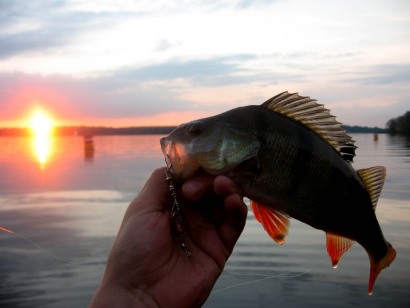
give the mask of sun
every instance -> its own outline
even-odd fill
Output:
[[[33,113],[30,119],[30,127],[33,132],[35,136],[46,136],[50,134],[53,128],[53,122],[50,116],[44,111],[40,109],[36,109]]]

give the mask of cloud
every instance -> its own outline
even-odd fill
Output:
[[[99,117],[104,118],[153,116],[159,113],[193,111],[199,112],[215,108],[206,105],[195,93],[200,89],[205,100],[214,105],[219,102],[226,102],[226,97],[208,97],[214,88],[225,92],[227,87],[238,86],[247,89],[251,83],[277,83],[287,80],[295,80],[303,77],[296,74],[274,73],[255,73],[244,67],[245,62],[254,60],[255,56],[243,54],[202,60],[183,61],[167,61],[163,63],[134,68],[130,67],[115,70],[105,74],[82,78],[75,78],[70,76],[15,73],[6,73],[0,74],[0,92],[2,96],[0,100],[0,107],[3,111],[0,117],[4,119],[16,117],[21,110],[27,110],[32,104],[42,103],[64,116],[73,118],[77,116]],[[237,96],[244,96],[241,92]]]
[[[152,86],[138,83],[119,81],[110,76],[84,79],[80,79],[64,76],[44,76],[14,73],[12,74],[0,74],[0,107],[3,111],[0,115],[0,121],[21,116],[21,113],[29,109],[34,105],[45,105],[55,113],[67,118],[82,118],[87,117],[104,118],[127,117],[153,115],[159,113],[174,111],[175,112],[186,109],[187,102],[180,100],[170,86],[157,85]]]
[[[268,4],[272,1],[261,0],[257,1],[221,1],[217,3],[205,1],[185,1],[184,3],[164,1],[153,2],[149,1],[142,1],[138,3],[134,1],[117,1],[115,5],[110,1],[78,1],[60,0],[48,1],[40,0],[24,1],[2,0],[0,4],[0,57],[4,58],[21,53],[61,46],[68,43],[76,35],[85,31],[100,30],[107,26],[119,23],[125,18],[137,18],[143,16],[178,12],[182,8],[190,10],[208,11],[219,10],[224,8],[241,9]],[[160,48],[165,46],[161,44]]]
[[[191,80],[197,84],[212,83],[211,79],[220,76],[224,76],[228,80],[230,75],[247,71],[245,69],[240,67],[240,62],[254,57],[250,55],[235,55],[235,56],[215,58],[200,60],[184,61],[176,60],[168,61],[158,64],[135,68],[121,70],[115,73],[115,77],[120,77],[124,79],[139,80],[169,80],[181,78]]]
[[[63,45],[67,41],[64,38],[51,35],[51,33],[47,31],[43,31],[40,33],[37,31],[26,31],[26,32],[17,34],[9,35],[0,35],[0,58],[4,59],[13,56],[23,53],[41,51],[43,52],[49,48]]]
[[[256,0],[219,1],[191,0],[178,1],[118,0],[85,1],[79,0],[40,0],[24,1],[0,0],[0,95],[1,119],[14,116],[33,101],[44,101],[63,114],[75,118],[75,113],[110,119],[128,116],[157,116],[161,113],[191,111],[217,112],[225,108],[251,103],[259,103],[281,91],[288,90],[315,97],[347,114],[351,107],[359,104],[368,119],[380,106],[391,108],[397,102],[407,102],[410,66],[404,53],[408,48],[408,5],[395,3],[387,6],[382,2],[354,4],[356,9],[352,11],[348,3],[316,2],[312,5],[299,0]]]
[[[363,67],[361,72],[356,74],[358,76],[348,79],[344,80],[347,82],[351,82],[358,83],[364,85],[383,85],[400,84],[404,83],[409,84],[410,82],[410,64],[379,64],[377,65]]]
[[[125,12],[138,13],[145,13],[154,14],[158,12],[166,12],[170,13],[179,11],[184,8],[187,11],[197,10],[204,11],[211,11],[225,9],[239,9],[237,10],[247,9],[254,7],[268,6],[279,1],[280,0],[223,0],[217,1],[195,0],[174,1],[164,0],[159,0],[155,1],[145,0],[136,1],[130,0],[120,0],[116,1],[114,6],[112,0],[86,1],[76,0],[71,1],[71,7],[78,11],[95,12],[114,12],[121,13]]]
[[[275,82],[286,81],[299,81],[304,78],[302,74],[295,72],[283,72],[283,70],[271,71],[256,71],[249,69],[247,63],[260,58],[258,56],[249,54],[240,54],[228,56],[186,61],[182,61],[176,59],[157,64],[133,68],[126,68],[113,72],[112,77],[126,82],[137,81],[148,81],[157,80],[161,81],[179,79],[189,80],[192,86],[199,86],[218,87],[236,84],[248,84],[252,82],[266,82],[275,80]]]
[[[61,0],[49,1],[48,2],[35,0],[31,1],[19,1],[5,0],[0,2],[0,60],[23,54],[36,52],[44,54],[47,50],[68,45],[79,35],[87,31],[97,30],[112,21],[113,15],[109,14],[98,14],[90,12],[77,12],[67,9],[68,1]]]

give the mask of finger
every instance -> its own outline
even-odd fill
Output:
[[[243,201],[241,188],[237,184],[230,179],[224,176],[218,176],[214,182],[214,192],[220,196],[225,198],[224,205],[226,213],[225,218],[219,229],[219,233],[221,238],[229,252],[232,252],[233,248],[244,228],[248,210],[246,205]]]
[[[237,193],[229,194],[225,199],[224,204],[226,212],[225,220],[222,224],[219,229],[219,234],[227,249],[231,253],[235,245],[245,226],[248,209],[241,196]]]
[[[148,179],[143,187],[138,194],[130,204],[127,211],[127,214],[142,210],[148,211],[163,210],[169,206],[170,200],[169,186],[165,178],[165,172],[166,168],[159,168],[154,171]]]
[[[216,194],[222,197],[227,196],[231,194],[238,193],[236,194],[242,195],[242,192],[239,186],[233,181],[229,178],[225,176],[220,175],[215,178],[214,185],[214,190]]]
[[[204,174],[190,179],[185,182],[182,187],[182,193],[185,199],[189,200],[190,201],[196,201],[200,199],[211,192],[213,187],[214,177]]]

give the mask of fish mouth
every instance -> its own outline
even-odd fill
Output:
[[[200,167],[199,163],[195,160],[190,157],[186,144],[180,143],[175,141],[168,137],[165,137],[160,139],[161,148],[164,155],[167,166],[172,174],[176,179],[178,181],[183,181],[191,177]]]

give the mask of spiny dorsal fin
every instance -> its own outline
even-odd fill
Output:
[[[381,166],[376,166],[370,168],[357,170],[357,173],[361,179],[367,190],[371,199],[372,204],[374,209],[376,208],[379,197],[381,193],[382,187],[383,187],[386,175],[386,171],[385,167]]]
[[[319,135],[330,144],[333,148],[337,150],[346,161],[352,161],[355,154],[356,145],[354,147],[354,141],[341,126],[340,123],[335,120],[335,116],[331,115],[328,109],[325,109],[323,105],[317,103],[316,100],[306,97],[300,96],[296,93],[283,92],[273,97],[262,104],[262,106],[276,112],[286,116],[308,127]]]

